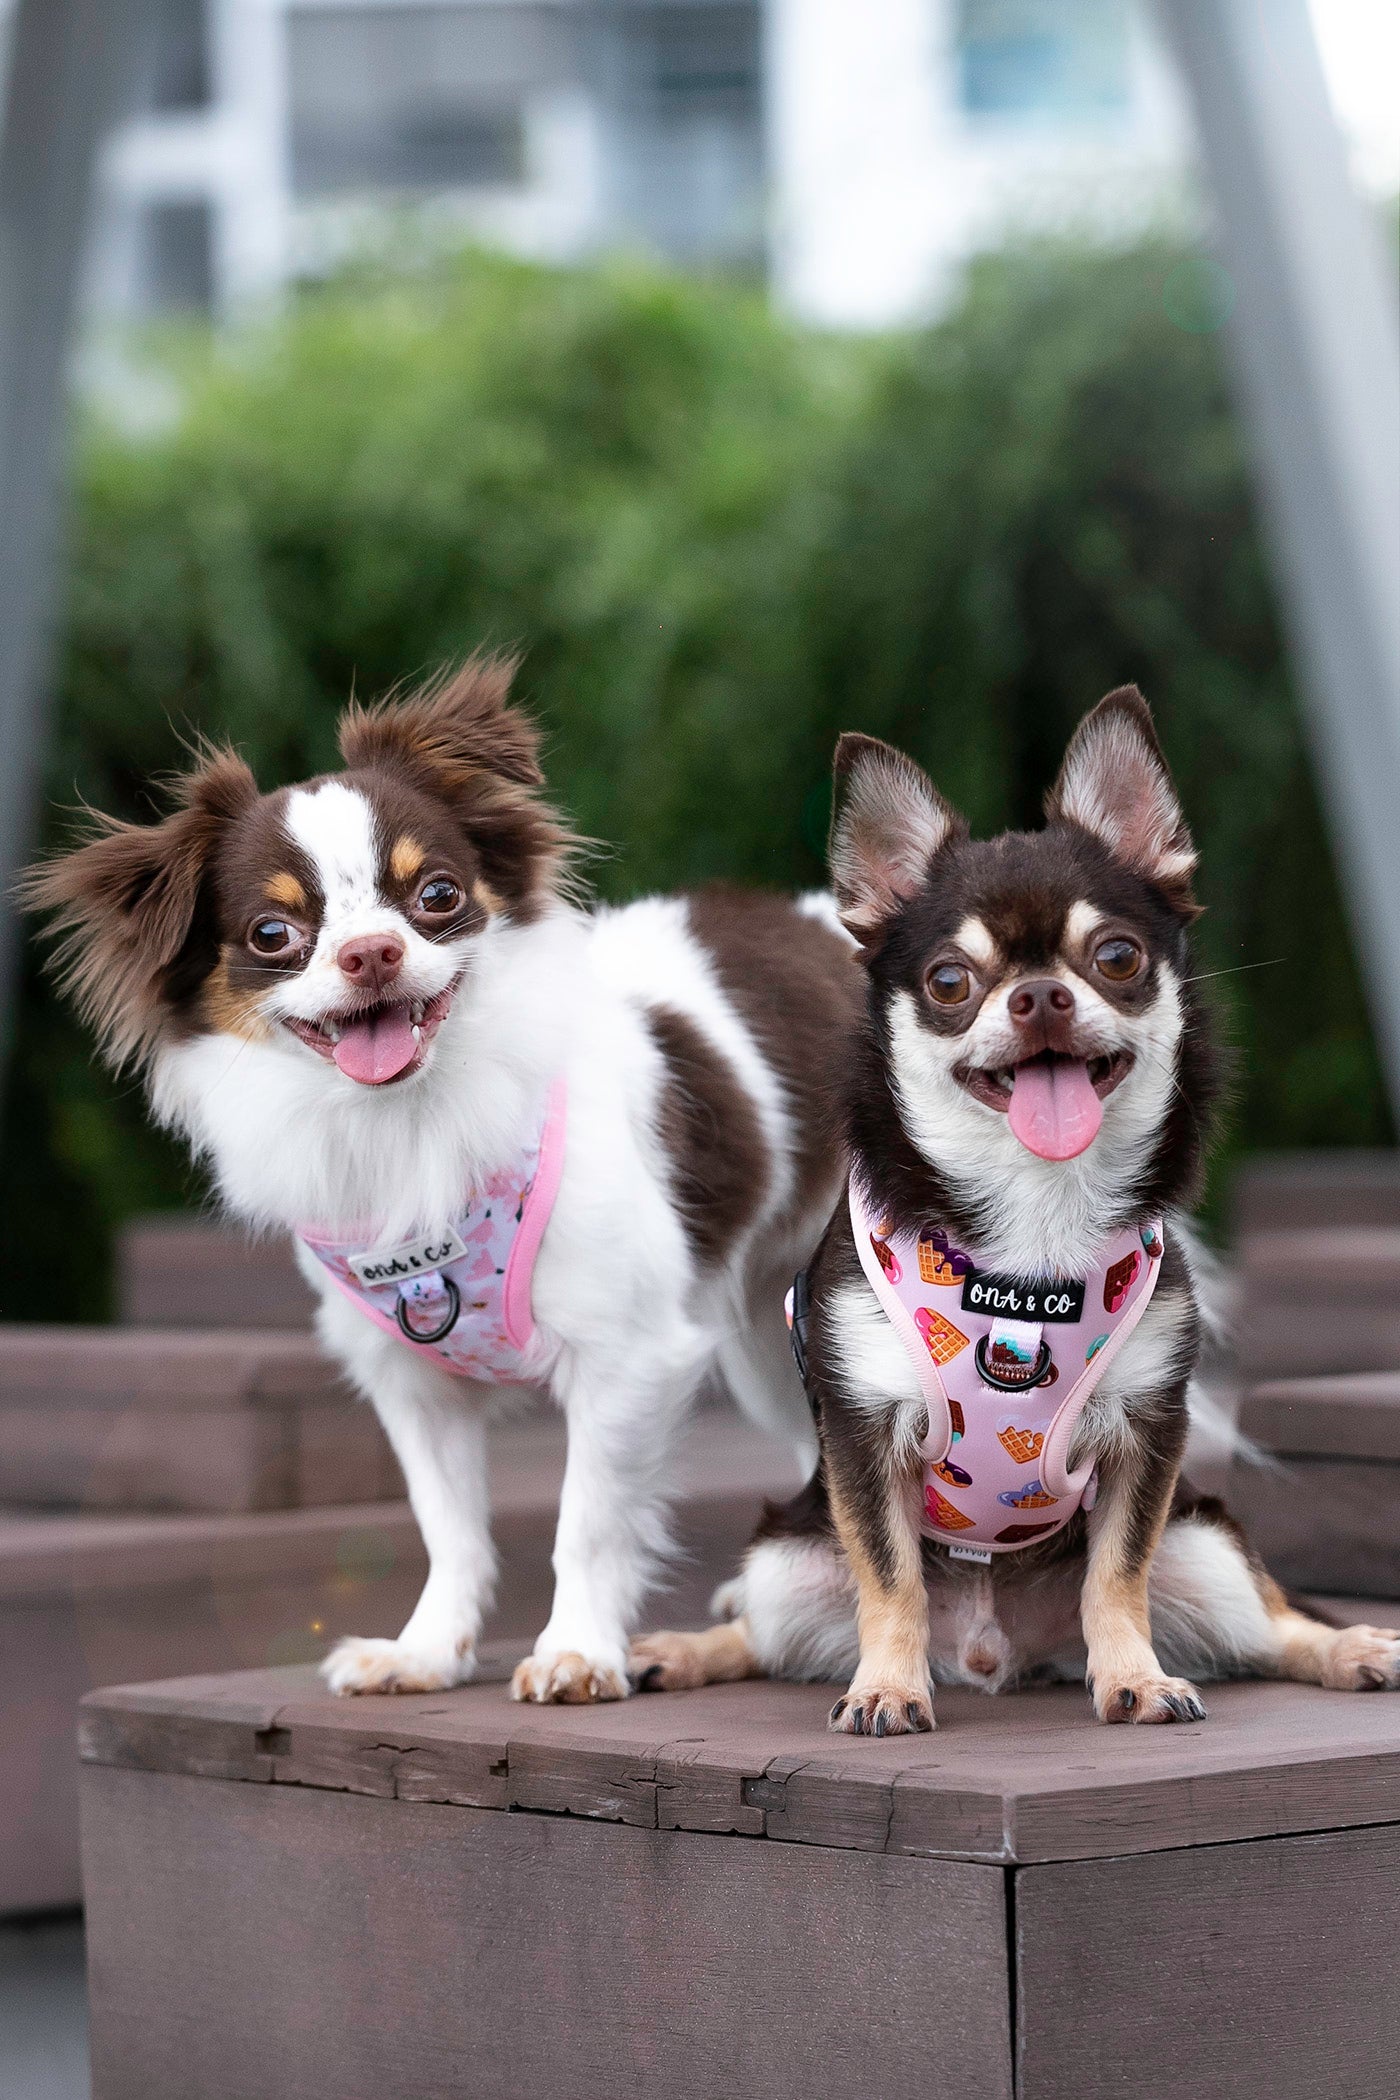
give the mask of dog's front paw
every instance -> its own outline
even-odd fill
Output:
[[[1362,1624],[1348,1627],[1337,1632],[1324,1663],[1322,1681],[1327,1688],[1348,1691],[1392,1690],[1400,1688],[1400,1632]]]
[[[378,1693],[414,1693],[440,1691],[469,1681],[476,1665],[470,1645],[462,1652],[429,1652],[396,1640],[349,1636],[340,1641],[320,1665],[321,1675],[331,1690],[338,1695]]]
[[[1200,1721],[1206,1717],[1206,1709],[1196,1689],[1184,1679],[1153,1675],[1146,1675],[1132,1680],[1108,1678],[1094,1684],[1094,1704],[1097,1718],[1104,1723],[1162,1724]]]
[[[932,1731],[935,1727],[932,1694],[928,1685],[900,1685],[875,1681],[864,1683],[857,1680],[844,1697],[835,1703],[829,1717],[829,1727],[836,1732],[879,1737],[908,1733]]]
[[[546,1651],[530,1655],[517,1666],[511,1683],[512,1698],[522,1702],[579,1704],[618,1700],[628,1697],[630,1688],[625,1673],[608,1662],[593,1659],[577,1651]]]

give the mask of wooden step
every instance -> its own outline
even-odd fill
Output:
[[[1400,1363],[1400,1226],[1370,1224],[1252,1231],[1239,1238],[1235,1263],[1238,1285],[1238,1344],[1241,1369],[1247,1379],[1386,1370]]]
[[[1237,1241],[1256,1232],[1372,1226],[1400,1228],[1400,1150],[1333,1149],[1249,1157],[1238,1169],[1232,1191],[1232,1237]]]
[[[1225,1497],[1278,1579],[1295,1588],[1363,1591],[1400,1599],[1400,1372],[1391,1371],[1269,1381],[1247,1391],[1240,1410],[1240,1428],[1267,1456],[1264,1466],[1238,1459],[1229,1476]]]
[[[199,1671],[216,1672],[317,1658],[343,1633],[395,1635],[407,1619],[427,1571],[419,1535],[405,1503],[379,1503],[245,1514],[156,1516],[0,1512],[0,1913],[61,1907],[79,1900],[73,1732],[78,1699],[92,1686]],[[725,1409],[700,1414],[680,1472],[679,1532],[683,1555],[674,1592],[656,1599],[650,1623],[703,1620],[711,1590],[733,1571],[767,1494],[788,1494],[797,1482],[789,1455]],[[547,1619],[552,1579],[550,1557],[564,1454],[562,1425],[552,1417],[500,1427],[491,1438],[493,1528],[502,1566],[492,1633],[531,1639]]]
[[[122,1224],[116,1247],[116,1294],[120,1320],[145,1327],[290,1329],[310,1326],[316,1300],[296,1266],[289,1240],[282,1236],[254,1240],[238,1229],[197,1215],[169,1212],[134,1217]]]
[[[0,1483],[9,1506],[124,1511],[257,1511],[376,1500],[401,1496],[402,1480],[373,1411],[350,1391],[309,1333],[117,1329],[0,1325]]]
[[[988,1698],[940,1691],[937,1734],[859,1743],[826,1732],[831,1687],[746,1683],[598,1708],[518,1708],[506,1697],[509,1651],[481,1684],[445,1696],[333,1703],[298,1670],[108,1691],[87,1701],[83,1723],[84,1863],[91,1967],[94,2100],[344,2100],[516,2099],[525,2093],[815,2100],[867,2091],[997,2100],[1018,2100],[1169,2100],[1228,2091],[1249,2100],[1310,2100],[1343,2084],[1350,2100],[1390,2100],[1400,2033],[1387,1917],[1400,1860],[1400,1701],[1269,1683],[1213,1687],[1206,1723],[1164,1730],[1099,1729],[1077,1686]]]

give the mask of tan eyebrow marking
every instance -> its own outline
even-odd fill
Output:
[[[289,911],[306,912],[308,900],[303,885],[295,875],[285,870],[273,875],[267,883],[266,894],[271,901]]]
[[[1071,944],[1086,945],[1104,916],[1096,907],[1084,900],[1077,900],[1067,914],[1064,941]]]
[[[497,915],[505,910],[504,901],[494,889],[479,876],[473,883],[472,893],[474,900],[490,915]]]
[[[396,881],[405,884],[411,883],[421,870],[426,856],[423,846],[410,835],[400,835],[393,845],[389,859],[389,871]]]
[[[989,969],[994,967],[999,959],[996,943],[984,923],[977,916],[968,916],[957,928],[953,937],[956,944],[974,961]]]

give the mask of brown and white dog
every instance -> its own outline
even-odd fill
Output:
[[[1101,1721],[1199,1720],[1205,1711],[1190,1679],[1261,1673],[1359,1690],[1400,1684],[1400,1634],[1366,1627],[1333,1628],[1285,1598],[1220,1504],[1178,1494],[1200,1324],[1183,1210],[1195,1195],[1217,1079],[1207,1020],[1195,994],[1188,941],[1195,853],[1144,702],[1132,688],[1108,696],[1076,731],[1040,833],[972,843],[966,825],[910,760],[867,737],[843,737],[835,764],[845,792],[832,837],[832,875],[843,921],[863,948],[869,1005],[845,1088],[852,1165],[876,1215],[909,1233],[937,1226],[984,1271],[1013,1277],[1074,1277],[1108,1235],[1166,1218],[1163,1269],[1145,1313],[1104,1372],[1077,1423],[1068,1464],[1098,1460],[1098,1502],[1051,1538],[972,1564],[922,1534],[926,1411],[915,1364],[861,1267],[846,1203],[839,1205],[809,1273],[808,1384],[821,1431],[821,1465],[807,1490],[768,1516],[720,1605],[733,1619],[707,1633],[655,1635],[636,1646],[632,1671],[647,1690],[759,1674],[851,1682],[830,1719],[844,1733],[880,1735],[933,1727],[932,1678],[996,1691],[1036,1676],[1087,1678]]]
[[[860,973],[828,897],[791,901],[719,890],[588,913],[569,902],[564,877],[571,839],[542,798],[535,729],[507,701],[509,667],[482,660],[410,697],[344,714],[339,738],[345,770],[266,795],[232,752],[210,752],[180,784],[174,812],[148,827],[100,819],[95,837],[30,875],[28,901],[58,915],[68,984],[112,1061],[142,1069],[157,1118],[189,1139],[230,1211],[260,1230],[342,1230],[372,1247],[447,1229],[467,1190],[519,1155],[561,1077],[569,1104],[559,1183],[532,1272],[533,1324],[521,1382],[550,1392],[569,1422],[551,1617],[515,1678],[516,1697],[565,1702],[626,1696],[628,1645],[646,1588],[667,1549],[667,1506],[682,1419],[699,1386],[716,1371],[752,1418],[814,1452],[810,1416],[788,1350],[781,1303],[788,1278],[812,1252],[841,1182],[840,1146],[819,1091],[860,1011]],[[431,1563],[423,1595],[398,1639],[345,1639],[325,1664],[339,1692],[435,1689],[466,1680],[494,1578],[486,1473],[485,1423],[520,1392],[465,1380],[378,1327],[306,1256],[325,1343],[376,1407],[402,1467]]]

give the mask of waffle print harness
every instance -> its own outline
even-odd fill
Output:
[[[862,1268],[916,1368],[930,1423],[924,1445],[924,1529],[954,1557],[984,1561],[1049,1537],[1095,1501],[1096,1481],[1093,1456],[1071,1473],[1067,1465],[1075,1427],[1095,1386],[1142,1316],[1157,1285],[1164,1245],[1160,1220],[1122,1231],[1102,1244],[1079,1277],[1028,1279],[983,1272],[937,1228],[898,1234],[868,1211],[853,1176],[848,1190],[851,1224]]]

